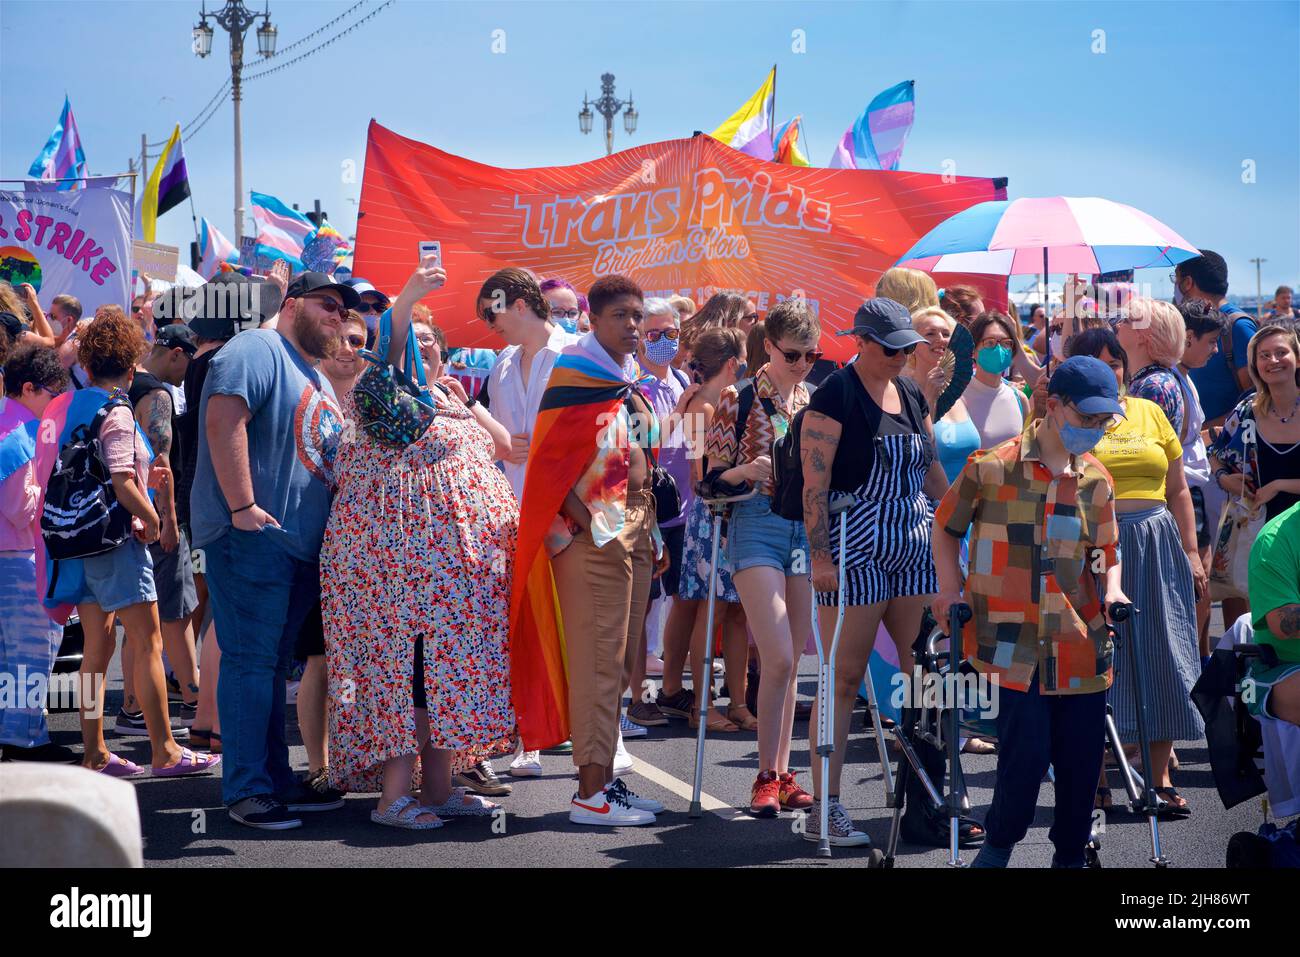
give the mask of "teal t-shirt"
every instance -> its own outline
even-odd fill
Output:
[[[1267,613],[1290,604],[1300,605],[1300,503],[1268,522],[1259,533],[1252,548],[1249,565],[1249,600],[1257,643],[1273,645],[1281,662],[1300,662],[1300,639],[1285,639],[1274,636],[1267,627]]]

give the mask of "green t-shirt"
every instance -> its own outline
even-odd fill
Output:
[[[1273,645],[1281,662],[1300,662],[1300,639],[1282,639],[1275,636],[1267,629],[1267,613],[1287,605],[1300,603],[1300,505],[1296,505],[1269,521],[1259,533],[1252,548],[1249,565],[1249,601],[1252,614],[1256,642]]]

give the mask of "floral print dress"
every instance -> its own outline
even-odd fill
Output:
[[[449,397],[422,438],[403,450],[375,443],[363,429],[341,447],[336,464],[338,485],[321,552],[322,609],[328,674],[328,721],[331,785],[354,792],[379,792],[384,761],[418,752],[413,700],[413,661],[417,639],[423,639],[424,683],[432,746],[457,751],[452,772],[513,750],[515,723],[510,690],[508,622],[518,511],[511,485],[494,463],[494,443],[461,402]],[[355,409],[345,408],[345,415],[355,422]]]

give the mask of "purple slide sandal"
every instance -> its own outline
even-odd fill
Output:
[[[222,759],[219,755],[213,755],[201,752],[195,752],[187,748],[181,748],[181,760],[176,764],[167,768],[152,767],[152,772],[154,777],[176,777],[206,772],[220,764]]]

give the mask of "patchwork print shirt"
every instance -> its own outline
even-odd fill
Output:
[[[971,531],[966,597],[974,613],[962,636],[973,665],[980,672],[995,675],[1002,686],[1019,691],[1028,690],[1036,672],[1041,694],[1083,694],[1104,691],[1111,683],[1112,647],[1098,594],[1097,578],[1119,561],[1118,532],[1111,475],[1091,454],[1074,457],[1064,473],[1055,476],[1041,461],[1034,422],[1022,435],[972,457],[945,496],[935,516],[935,524],[958,539]]]

